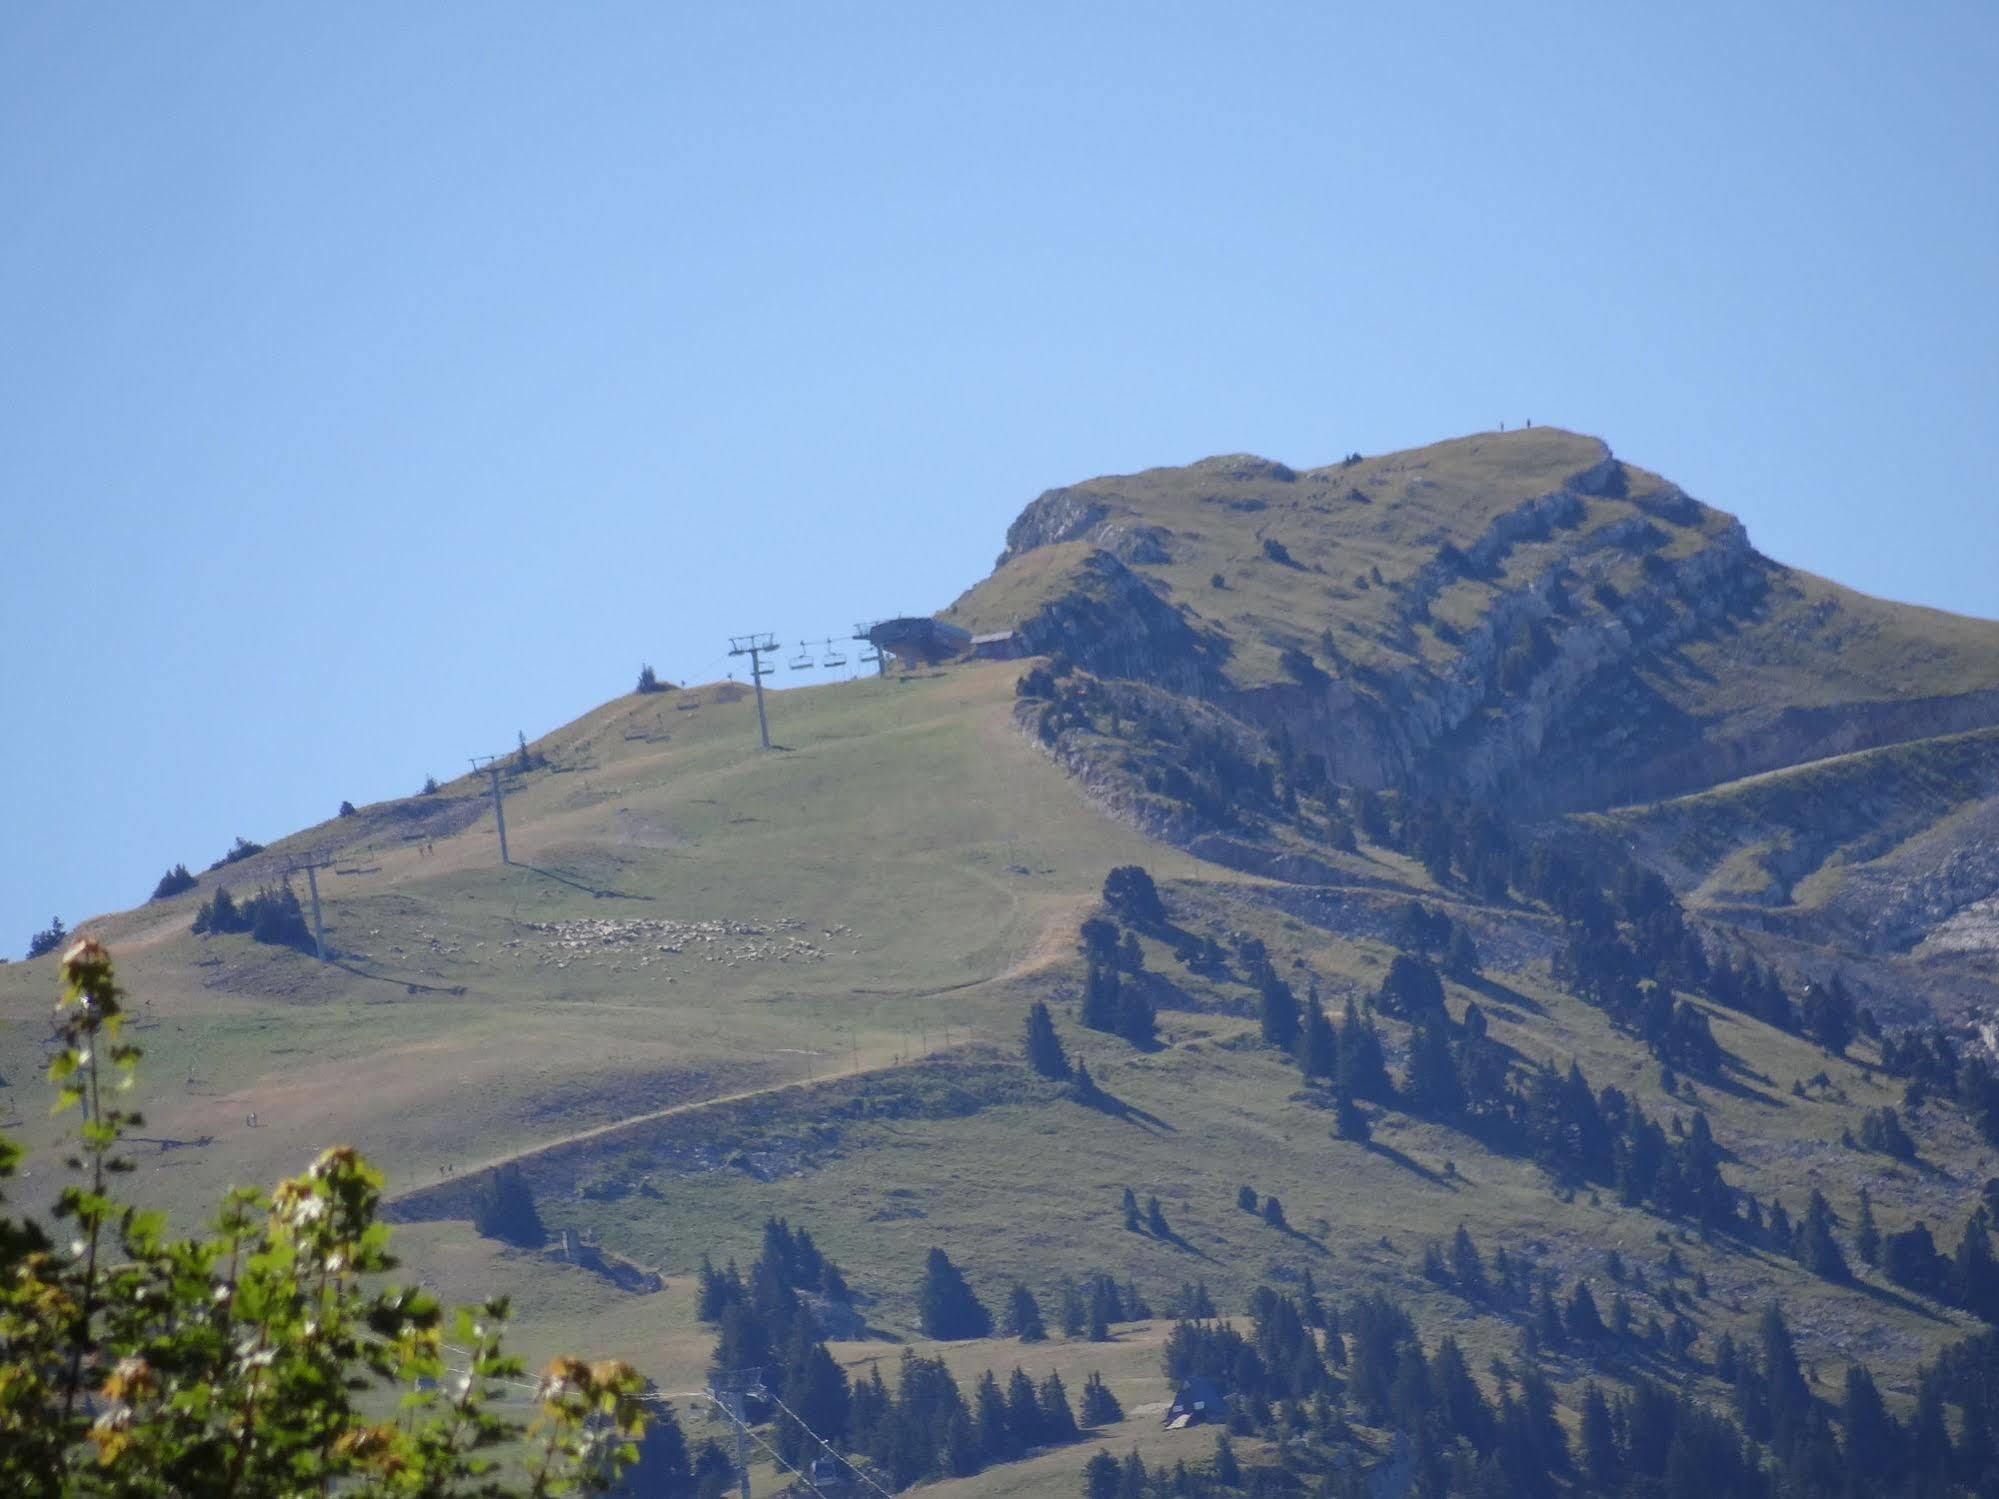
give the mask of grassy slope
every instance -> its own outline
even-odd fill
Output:
[[[86,925],[116,945],[146,1045],[149,1133],[170,1138],[216,1137],[212,1147],[163,1153],[139,1179],[161,1196],[179,1196],[178,1182],[269,1179],[333,1138],[359,1144],[400,1179],[418,1181],[560,1133],[655,1108],[893,1058],[941,1017],[978,1023],[975,1003],[937,1000],[1034,960],[1040,935],[1094,889],[1107,863],[1150,853],[1137,837],[1086,818],[1059,772],[1006,725],[1013,671],[999,667],[921,680],[858,683],[778,695],[771,711],[782,753],[755,755],[752,708],[725,689],[614,702],[536,746],[556,767],[523,777],[508,799],[512,868],[500,868],[489,813],[424,854],[393,830],[336,854],[335,865],[373,873],[321,876],[330,938],[347,967],[326,967],[234,937],[198,940],[184,930],[205,890]],[[796,930],[647,953],[647,945],[561,948],[527,924],[569,920],[704,922],[724,919]],[[32,1077],[54,972],[46,961],[0,967],[0,1077]],[[32,1103],[18,1107],[30,1143],[49,1139],[52,1127]],[[261,860],[344,833],[335,824],[301,833]],[[824,956],[769,955],[794,935]]]

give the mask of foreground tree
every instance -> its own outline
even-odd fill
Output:
[[[73,1171],[53,1210],[60,1230],[31,1218],[0,1218],[0,1492],[62,1499],[148,1494],[401,1496],[549,1495],[603,1491],[633,1457],[644,1425],[641,1378],[628,1365],[557,1359],[541,1376],[538,1416],[526,1427],[495,1412],[492,1403],[523,1367],[501,1347],[504,1299],[448,1317],[428,1293],[380,1281],[396,1264],[377,1216],[382,1179],[351,1148],[335,1147],[270,1193],[232,1190],[209,1233],[170,1239],[163,1216],[121,1202],[113,1182],[132,1167],[119,1146],[141,1117],[116,1103],[141,1054],[121,1037],[122,997],[107,950],[87,939],[65,953],[56,1023],[60,1048],[48,1070],[62,1110],[83,1106]],[[444,1359],[447,1334],[466,1351],[456,1378]],[[11,1176],[20,1151],[0,1140],[0,1177]]]

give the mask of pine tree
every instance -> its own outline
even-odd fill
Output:
[[[1880,1260],[1880,1237],[1871,1208],[1871,1200],[1867,1189],[1863,1186],[1860,1191],[1860,1204],[1855,1236],[1855,1248],[1863,1263],[1872,1268],[1878,1267]]]
[[[1960,1303],[1989,1323],[1999,1321],[1999,1265],[1995,1260],[1981,1209],[1976,1209],[1968,1220],[1954,1258],[1953,1271],[1953,1288]]]
[[[1174,1236],[1164,1215],[1159,1199],[1155,1195],[1148,1198],[1146,1213],[1146,1222],[1148,1230],[1155,1236],[1164,1240],[1171,1240]]]
[[[1593,1490],[1607,1494],[1616,1491],[1622,1479],[1622,1461],[1610,1408],[1599,1386],[1592,1381],[1586,1388],[1580,1426],[1583,1472]]]
[[[1800,1265],[1812,1273],[1835,1283],[1843,1283],[1851,1279],[1851,1273],[1834,1233],[1831,1209],[1821,1191],[1813,1189],[1804,1218],[1799,1225],[1794,1238],[1794,1253]]]
[[[1262,1215],[1266,1224],[1279,1229],[1288,1229],[1288,1225],[1281,1202],[1274,1194],[1265,1198],[1262,1207]]]
[[[1445,971],[1460,981],[1467,981],[1477,976],[1480,966],[1480,957],[1475,943],[1463,925],[1454,924],[1445,957]]]
[[[987,1337],[993,1329],[990,1314],[967,1285],[962,1274],[941,1248],[929,1250],[924,1277],[917,1296],[921,1329],[926,1337],[942,1340],[954,1340]]]
[[[1148,1483],[1147,1469],[1134,1448],[1120,1466],[1117,1499],[1145,1499]]]
[[[1258,1210],[1259,1202],[1258,1195],[1253,1188],[1247,1185],[1239,1186],[1237,1197],[1237,1205],[1240,1210],[1254,1213]]]
[[[1324,1010],[1315,987],[1308,997],[1305,1015],[1294,1050],[1294,1056],[1304,1077],[1308,1080],[1335,1078],[1338,1066],[1338,1036]]]
[[[1487,1291],[1484,1267],[1475,1243],[1464,1224],[1460,1223],[1453,1238],[1450,1253],[1450,1269],[1459,1291],[1469,1299],[1483,1299]]]
[[[1298,1040],[1300,1024],[1300,1009],[1293,990],[1272,970],[1266,970],[1260,988],[1259,1015],[1262,1038],[1282,1051],[1290,1052]]]
[[[1392,1093],[1379,1035],[1371,1019],[1362,1019],[1350,998],[1346,1003],[1339,1035],[1338,1060],[1338,1083],[1340,1091],[1353,1100],[1390,1101]]]
[[[1141,1225],[1136,1195],[1132,1188],[1126,1186],[1123,1190],[1121,1206],[1124,1228],[1130,1232],[1140,1232]]]
[[[1084,1061],[1079,1057],[1073,1065],[1070,1086],[1070,1095],[1074,1100],[1087,1106],[1095,1107],[1104,1101],[1105,1096],[1097,1086]]]
[[[1065,1081],[1071,1074],[1070,1064],[1046,1003],[1037,1001],[1031,1005],[1026,1018],[1024,1051],[1027,1062],[1039,1076]]]
[[[1334,1133],[1338,1138],[1357,1143],[1365,1144],[1371,1139],[1371,1127],[1366,1116],[1347,1089],[1341,1087],[1336,1093],[1334,1102],[1335,1122]]]
[[[1565,1329],[1558,1309],[1548,1287],[1543,1285],[1535,1310],[1535,1318],[1532,1325],[1542,1347],[1552,1352],[1557,1352],[1563,1349],[1566,1343]]]
[[[1137,984],[1127,983],[1120,987],[1117,998],[1115,1032],[1133,1046],[1148,1050],[1157,1044],[1156,1010]]]
[[[1036,1342],[1046,1340],[1047,1334],[1038,1302],[1031,1291],[1023,1284],[1017,1282],[1009,1296],[1003,1332],[1024,1342]]]
[[[1123,1411],[1120,1403],[1104,1383],[1100,1374],[1093,1371],[1087,1377],[1081,1393],[1079,1415],[1082,1426],[1094,1428],[1112,1424],[1123,1419]]]
[[[1079,1289],[1073,1281],[1065,1280],[1062,1289],[1062,1307],[1061,1318],[1064,1335],[1072,1339],[1081,1337],[1088,1327],[1088,1308]]]
[[[1079,1015],[1080,1023],[1087,1028],[1103,1032],[1115,1032],[1118,1026],[1120,987],[1119,975],[1113,964],[1098,961],[1093,957],[1087,967],[1083,1000]]]
[[[1399,952],[1394,958],[1379,990],[1377,1005],[1383,1013],[1415,1021],[1442,1014],[1445,1009],[1443,990],[1436,970],[1425,958]]]
[[[1051,1371],[1037,1391],[1037,1401],[1043,1425],[1044,1440],[1050,1443],[1061,1443],[1075,1440],[1081,1434],[1059,1373]]]
[[[1842,1456],[1847,1467],[1860,1478],[1881,1479],[1898,1473],[1902,1464],[1906,1435],[1887,1410],[1869,1371],[1863,1366],[1853,1364],[1847,1371],[1840,1421],[1844,1438]]]
[[[1607,1332],[1587,1283],[1578,1281],[1571,1295],[1565,1320],[1565,1330],[1570,1340],[1587,1346],[1603,1341]]]
[[[1231,1488],[1240,1487],[1242,1480],[1242,1473],[1227,1432],[1223,1431],[1217,1434],[1211,1474],[1214,1481],[1221,1486]]]
[[[1117,1499],[1120,1476],[1119,1463],[1101,1448],[1085,1464],[1082,1476],[1082,1499]]]
[[[1017,1449],[1022,1451],[1042,1444],[1045,1439],[1041,1411],[1036,1390],[1031,1379],[1017,1366],[1009,1378],[1006,1401],[1008,1426]]]
[[[537,1211],[533,1196],[518,1165],[509,1163],[499,1167],[490,1174],[475,1206],[474,1227],[480,1235],[527,1248],[538,1248],[546,1241],[546,1231]]]
[[[1134,865],[1114,867],[1107,876],[1103,888],[1103,903],[1122,918],[1139,926],[1153,925],[1165,921],[1165,912],[1154,882],[1144,867]]]
[[[994,1463],[1009,1461],[1020,1455],[1022,1449],[1016,1444],[1009,1424],[1007,1402],[992,1371],[988,1369],[978,1378],[974,1396],[974,1425],[979,1449],[987,1462]]]

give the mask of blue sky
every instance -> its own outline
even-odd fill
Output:
[[[0,811],[0,952],[43,923],[137,903],[172,861],[203,868],[239,833],[268,839],[545,730],[626,689],[643,659],[670,676],[713,677],[730,632],[823,637],[866,617],[940,607],[989,567],[1010,517],[1046,486],[1239,449],[1304,465],[1530,418],[1590,431],[1744,520],[1765,552],[1874,592],[1989,615],[1998,568],[1999,12],[1988,6],[705,5],[68,6],[15,0],[0,11]]]

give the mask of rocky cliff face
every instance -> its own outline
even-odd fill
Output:
[[[1858,955],[1937,957],[1972,993],[1985,985],[1952,967],[1986,942],[1986,903],[1999,898],[1999,737],[1931,750],[1946,737],[1999,725],[1999,627],[1871,601],[1787,569],[1756,552],[1740,522],[1621,462],[1594,439],[1540,434],[1476,439],[1303,472],[1242,455],[1048,491],[1010,527],[998,578],[1041,580],[1015,625],[1031,652],[1064,656],[1097,677],[1188,699],[1182,726],[1227,721],[1266,745],[1324,757],[1331,780],[1352,787],[1467,798],[1533,821],[1634,805],[1657,810],[1599,828],[1663,871],[1693,905],[1741,929]],[[1292,833],[1209,826],[1156,789],[1174,750],[1150,713],[1152,743],[1119,747],[1063,736],[1052,747],[1101,804],[1148,832],[1223,864],[1300,884],[1365,883],[1367,875]],[[1853,757],[1799,796],[1780,777],[1833,757]],[[1697,798],[1740,782],[1756,793],[1710,805]],[[1052,548],[1067,548],[1081,561],[1051,569]],[[1743,779],[1777,774],[1775,793]],[[1872,750],[1905,773],[1883,774]]]
[[[1324,754],[1336,779],[1353,785],[1494,798],[1532,817],[1659,798],[1816,757],[1999,722],[1999,668],[1971,691],[1921,695],[1893,690],[1831,703],[1773,699],[1725,712],[1709,712],[1680,652],[1692,644],[1727,655],[1732,635],[1794,625],[1768,616],[1771,581],[1787,574],[1753,549],[1743,526],[1664,482],[1631,471],[1595,440],[1569,439],[1567,472],[1508,503],[1466,504],[1477,526],[1459,525],[1434,497],[1426,461],[1399,454],[1379,464],[1384,475],[1414,474],[1403,494],[1378,501],[1347,468],[1305,473],[1246,456],[1047,491],[1009,529],[1002,567],[1047,547],[1080,541],[1096,549],[1087,567],[1016,626],[1035,652],[1060,651],[1094,671],[1200,694],[1243,720]],[[1378,555],[1380,535],[1392,538],[1405,571],[1377,578],[1365,627],[1345,621],[1378,648],[1308,679],[1234,669],[1256,631],[1272,644],[1334,636],[1350,597],[1329,582],[1322,607],[1246,611],[1243,622],[1206,617],[1215,597],[1192,599],[1186,575],[1246,536],[1263,537],[1270,518],[1299,511],[1299,494],[1319,499],[1311,510],[1334,516],[1326,578],[1339,577],[1350,535],[1356,557]],[[1374,512],[1365,523],[1347,522],[1326,499],[1342,486]],[[1469,622],[1441,622],[1435,611],[1469,593],[1477,604]]]

